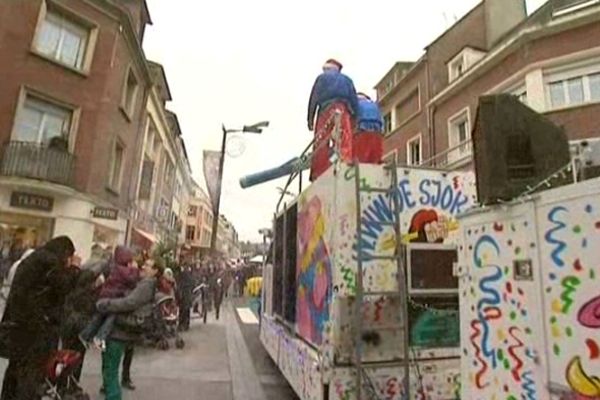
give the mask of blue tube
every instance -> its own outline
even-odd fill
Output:
[[[308,165],[304,165],[299,157],[294,157],[294,158],[277,167],[246,176],[240,179],[240,185],[242,188],[246,188],[270,181],[282,177],[289,175],[300,170],[308,168]]]

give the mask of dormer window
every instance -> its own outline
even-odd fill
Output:
[[[447,63],[448,69],[449,83],[451,83],[459,78],[465,74],[469,68],[470,68],[485,56],[485,52],[469,47],[465,47],[454,57]]]
[[[461,58],[453,62],[450,67],[450,82],[451,82],[460,77],[464,74],[465,68],[464,59],[462,56]]]

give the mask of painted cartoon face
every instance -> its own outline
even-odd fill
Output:
[[[447,236],[447,230],[446,225],[447,219],[444,217],[440,218],[435,210],[429,209],[421,210],[414,214],[410,224],[409,233],[413,233],[419,235],[414,239],[410,241],[414,242],[442,242]]]

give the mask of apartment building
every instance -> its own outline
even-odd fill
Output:
[[[0,234],[3,248],[14,246],[37,246],[54,235],[65,234],[72,238],[80,255],[89,256],[92,244],[116,245],[126,240],[131,193],[135,191],[136,178],[127,172],[136,169],[136,151],[144,126],[142,122],[151,79],[141,46],[145,28],[151,21],[145,1],[30,0],[0,2],[0,132]]]
[[[137,187],[134,216],[131,234],[131,242],[136,247],[148,249],[160,241],[182,244],[185,242],[185,222],[193,189],[190,167],[180,125],[176,114],[168,110],[166,105],[172,98],[164,68],[156,62],[148,62],[152,80],[145,111],[145,130],[141,146],[142,151],[137,168],[135,170],[138,183]]]
[[[186,220],[185,235],[185,239],[187,258],[197,260],[209,253],[213,219],[212,207],[208,195],[194,181],[193,186],[193,192],[190,198]]]
[[[451,169],[472,169],[471,133],[476,115],[479,95],[511,92],[529,106],[563,127],[571,140],[587,139],[592,140],[600,135],[594,116],[600,109],[600,2],[593,0],[550,0],[528,17],[523,0],[484,0],[448,30],[426,47],[424,55],[414,63],[397,63],[376,86],[379,101],[389,123],[385,147],[387,157],[395,157],[399,163],[443,167]]]

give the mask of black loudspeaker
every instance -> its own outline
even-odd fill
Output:
[[[513,95],[501,94],[480,97],[473,138],[475,166],[477,181],[478,199],[481,204],[491,204],[514,199],[532,187],[548,178],[570,162],[570,153],[569,144],[563,128],[556,126],[542,115],[526,106]]]

